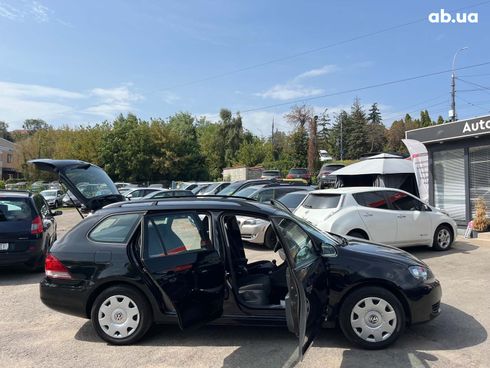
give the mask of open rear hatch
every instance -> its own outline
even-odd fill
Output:
[[[114,183],[104,170],[93,164],[78,160],[35,159],[28,162],[33,164],[40,170],[57,173],[60,180],[81,203],[90,211],[96,211],[106,205],[117,202],[124,201],[124,197],[119,193]]]

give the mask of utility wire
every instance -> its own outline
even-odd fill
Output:
[[[465,83],[479,87],[481,89],[485,90],[490,91],[490,88],[479,84],[477,83],[467,81],[458,77],[455,78]]]
[[[375,31],[363,34],[339,41],[326,45],[315,48],[309,49],[293,54],[288,55],[270,60],[221,73],[198,79],[174,85],[163,89],[165,91],[177,88],[196,84],[224,77],[246,71],[276,63],[289,60],[338,46],[360,40],[391,31],[402,28],[425,21],[428,17],[424,17],[415,20]],[[448,11],[452,12],[469,9],[490,3],[490,0],[488,0],[459,8],[450,10]]]
[[[490,113],[490,110],[489,109],[479,105],[473,103],[459,96],[457,97],[466,103],[472,106],[480,109],[488,113],[489,111]]]
[[[396,80],[379,83],[357,88],[350,89],[328,94],[293,100],[288,101],[286,102],[273,104],[245,110],[242,110],[241,113],[245,113],[267,109],[282,106],[301,103],[308,101],[351,93],[360,91],[382,87],[430,77],[447,73],[454,71],[450,69],[445,70],[419,75]],[[455,70],[463,70],[489,65],[490,61],[486,62],[480,63],[454,69]]]

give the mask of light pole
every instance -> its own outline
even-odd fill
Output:
[[[459,53],[460,52],[468,49],[468,47],[464,47],[462,48],[461,48],[454,54],[453,59],[452,65],[451,88],[451,94],[452,100],[451,105],[451,109],[449,112],[450,121],[456,121],[457,117],[456,110],[456,99],[455,101],[456,94],[455,81],[456,77],[455,72],[455,64],[456,58]]]

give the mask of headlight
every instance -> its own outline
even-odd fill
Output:
[[[429,277],[431,274],[429,269],[425,267],[419,266],[412,266],[408,268],[413,277],[419,280],[426,281]]]
[[[248,219],[244,221],[243,224],[244,225],[255,225],[257,224],[257,220],[255,219]]]

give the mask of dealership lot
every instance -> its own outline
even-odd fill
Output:
[[[209,367],[273,367],[290,366],[296,355],[296,338],[285,329],[210,326],[188,332],[180,332],[177,326],[156,326],[138,345],[122,347],[109,346],[97,337],[89,321],[57,313],[43,306],[39,299],[38,284],[43,275],[3,269],[0,273],[0,309],[3,313],[0,322],[0,366],[39,367],[58,366],[81,367],[91,366],[106,367],[178,367],[182,366]],[[368,351],[353,349],[338,330],[323,330],[299,367],[490,367],[490,345],[487,332],[490,328],[490,242],[479,240],[466,241],[458,239],[453,250],[446,252],[436,252],[423,248],[412,248],[410,252],[427,262],[443,284],[442,315],[430,323],[409,328],[394,346],[382,351]],[[60,236],[79,220],[79,215],[73,210],[67,210],[58,220],[58,228]],[[247,257],[252,260],[272,258],[272,252],[257,247],[247,249]]]

